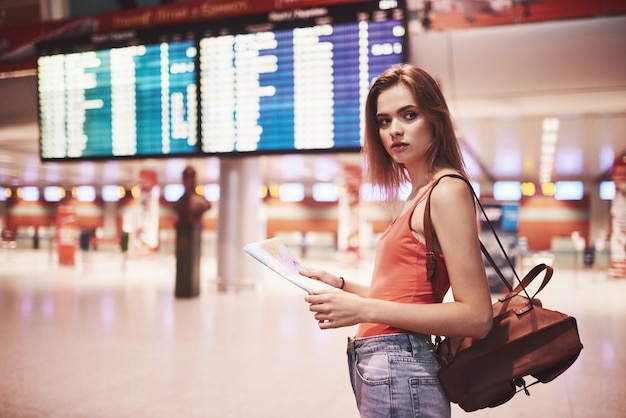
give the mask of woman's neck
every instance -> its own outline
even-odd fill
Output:
[[[429,184],[433,177],[427,173],[423,170],[419,168],[412,170],[407,170],[407,172],[412,188],[409,198],[415,197],[419,192],[422,188]]]

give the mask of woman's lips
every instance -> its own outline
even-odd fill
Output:
[[[396,142],[391,145],[391,149],[394,150],[405,148],[408,144],[400,142]]]

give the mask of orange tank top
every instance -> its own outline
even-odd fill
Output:
[[[435,303],[432,284],[427,278],[426,259],[426,247],[424,243],[416,238],[411,229],[410,222],[416,207],[422,200],[423,195],[430,192],[430,186],[419,199],[418,198],[411,208],[392,221],[377,243],[374,267],[371,283],[368,294],[369,298],[385,300],[403,303]],[[360,323],[355,338],[366,337],[386,334],[403,333],[408,331],[382,324],[368,323]],[[441,294],[445,294],[449,288],[447,273],[443,272],[438,277]]]

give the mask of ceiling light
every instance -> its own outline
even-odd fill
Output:
[[[560,122],[558,118],[554,117],[547,117],[549,118],[544,118],[543,123],[543,131],[546,132],[554,132],[558,131],[559,126]]]
[[[542,135],[542,142],[545,144],[554,144],[556,143],[558,138],[556,132],[544,132]]]
[[[551,156],[555,153],[556,149],[556,145],[553,143],[543,143],[541,147],[541,152],[542,156]]]
[[[521,184],[522,195],[525,196],[534,196],[536,192],[536,188],[534,183],[530,182],[525,182]]]
[[[545,196],[553,196],[555,191],[555,187],[554,183],[548,182],[541,185],[542,193]]]

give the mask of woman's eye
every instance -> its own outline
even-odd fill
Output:
[[[417,112],[408,112],[405,114],[405,118],[408,120],[412,120],[417,118],[418,116]]]
[[[379,127],[385,127],[389,125],[389,119],[379,119],[378,122]]]

